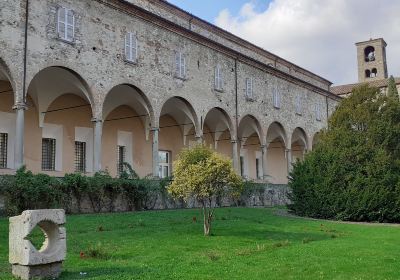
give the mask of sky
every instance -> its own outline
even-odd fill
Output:
[[[290,61],[331,81],[336,85],[357,82],[357,60],[355,43],[361,41],[383,37],[387,43],[387,57],[389,74],[400,78],[400,0],[238,0],[170,0],[168,1],[187,11]]]

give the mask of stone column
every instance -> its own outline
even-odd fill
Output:
[[[267,147],[266,145],[262,145],[261,147],[262,157],[262,168],[263,176],[263,180],[266,181],[268,176],[267,167]]]
[[[198,145],[203,144],[203,139],[202,135],[196,135],[196,138],[195,136],[197,144],[200,144]]]
[[[94,162],[93,167],[95,172],[101,171],[102,167],[101,165],[102,157],[102,137],[103,121],[100,119],[95,118],[91,120],[94,124],[94,149],[93,158]]]
[[[291,149],[286,149],[285,151],[286,153],[287,165],[288,175],[292,170],[292,153]]]
[[[159,176],[159,128],[157,127],[158,128],[153,128],[151,129],[152,133],[152,160],[153,176],[154,178],[158,178]]]
[[[15,146],[15,150],[14,169],[18,169],[23,166],[24,162],[24,130],[25,126],[24,121],[24,113],[27,108],[25,104],[23,103],[18,103],[13,107],[13,111],[14,109],[16,113],[16,131]]]
[[[239,157],[238,156],[239,153],[238,148],[238,142],[237,140],[233,140],[231,141],[232,145],[232,156],[233,166],[236,172],[240,175]]]

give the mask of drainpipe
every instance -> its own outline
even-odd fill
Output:
[[[237,150],[241,147],[241,143],[239,142],[238,135],[239,124],[238,121],[238,79],[237,62],[237,58],[235,58],[235,116],[236,136],[235,134],[236,139],[232,139],[233,151],[233,155],[232,153],[233,159],[233,165],[237,173],[240,175],[240,168],[241,170],[239,158],[241,153]]]
[[[23,78],[23,103],[26,103],[26,84],[27,66],[27,56],[28,38],[28,29],[29,11],[29,0],[26,0],[26,6],[25,25],[24,44],[24,59]]]

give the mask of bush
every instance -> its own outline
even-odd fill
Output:
[[[292,190],[290,197],[292,204],[288,206],[295,214],[319,218],[359,221],[400,222],[400,104],[397,98],[388,97],[381,95],[378,89],[363,86],[354,90],[351,97],[343,101],[329,121],[329,129],[321,133],[320,141],[313,152],[309,153],[303,162],[296,163],[292,172],[289,184]]]

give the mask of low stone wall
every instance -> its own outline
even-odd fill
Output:
[[[288,198],[289,187],[287,185],[255,184],[254,187],[245,190],[239,199],[235,200],[224,197],[213,199],[212,204],[217,207],[233,207],[237,206],[250,207],[265,207],[282,206],[286,205],[290,202]],[[68,209],[66,209],[68,213],[93,213],[98,212],[102,213],[109,212],[123,212],[139,210],[134,206],[129,204],[125,198],[121,196],[116,197],[113,202],[107,199],[103,199],[100,204],[91,200],[87,195],[81,199],[80,203],[78,203],[77,199],[73,198],[69,205]],[[180,209],[187,208],[197,208],[201,206],[197,201],[191,200],[186,203],[184,201],[174,199],[165,192],[158,191],[151,194],[143,204],[142,207],[145,210]],[[0,196],[0,213],[4,206],[4,201]]]

